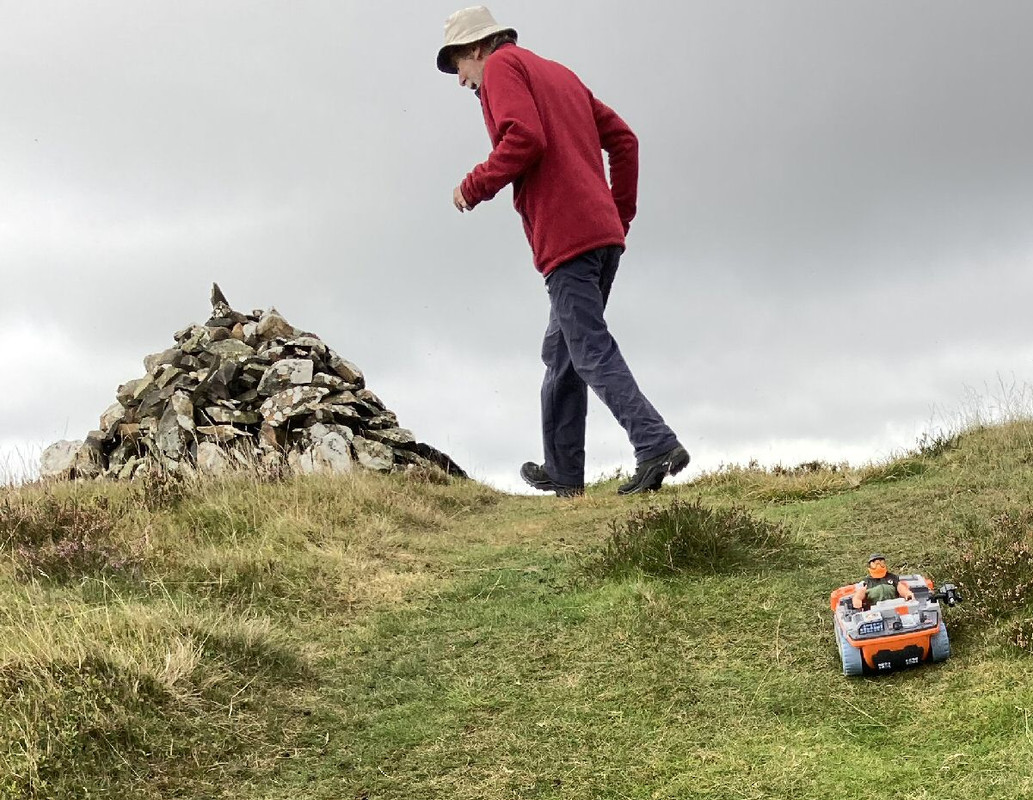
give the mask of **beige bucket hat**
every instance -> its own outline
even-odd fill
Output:
[[[473,6],[453,13],[445,22],[445,44],[439,51],[437,58],[437,66],[440,71],[451,74],[456,74],[457,70],[451,62],[452,49],[477,42],[494,34],[505,31],[512,33],[514,38],[518,35],[515,29],[499,25],[486,6]]]

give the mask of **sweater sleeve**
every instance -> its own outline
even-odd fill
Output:
[[[484,97],[484,113],[493,119],[498,131],[498,140],[486,161],[474,167],[461,184],[461,190],[471,207],[482,201],[491,199],[504,187],[518,178],[541,158],[547,145],[543,124],[525,76],[519,65],[505,58],[494,58],[486,63],[481,90]]]
[[[610,172],[611,192],[626,235],[637,210],[638,156],[638,140],[634,133],[619,115],[610,108],[592,97],[593,112],[602,147],[607,152]]]

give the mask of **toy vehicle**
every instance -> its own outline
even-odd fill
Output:
[[[843,586],[831,592],[830,603],[834,616],[834,627],[844,675],[859,676],[868,671],[877,673],[918,665],[927,660],[941,662],[950,656],[950,642],[942,617],[941,602],[953,607],[963,600],[955,584],[946,583],[936,592],[932,581],[918,574],[899,575],[899,581],[907,583],[915,597],[909,601],[897,598],[874,603],[859,610],[853,608],[851,599],[857,584]]]

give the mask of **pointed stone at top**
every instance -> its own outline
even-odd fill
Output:
[[[211,293],[211,302],[213,307],[222,304],[229,306],[229,304],[218,284],[213,281]]]

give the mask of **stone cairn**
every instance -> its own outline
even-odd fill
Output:
[[[212,284],[212,317],[203,325],[192,325],[174,334],[175,347],[144,358],[145,375],[118,387],[117,401],[100,416],[100,430],[91,431],[83,442],[58,442],[45,450],[41,458],[41,478],[106,478],[126,480],[145,470],[222,474],[231,470],[267,470],[275,474],[346,473],[357,467],[384,472],[420,468],[467,477],[449,456],[415,439],[411,431],[399,427],[397,417],[366,387],[362,371],[329,348],[319,337],[293,327],[274,308],[243,314],[232,309],[217,284]]]

